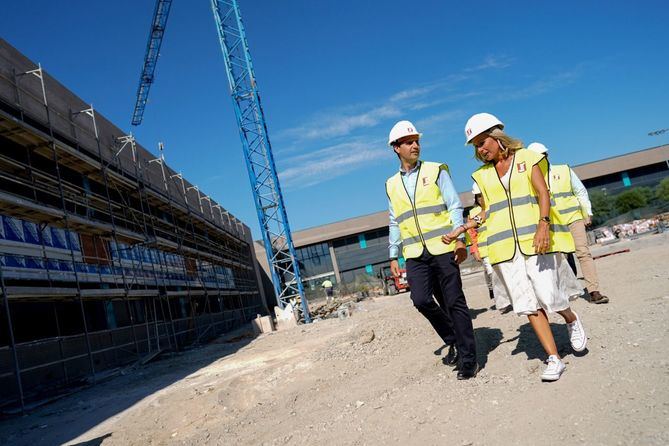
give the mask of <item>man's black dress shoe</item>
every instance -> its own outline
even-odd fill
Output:
[[[456,347],[455,344],[451,344],[449,347],[447,355],[443,358],[443,362],[445,365],[454,366],[458,363],[459,359],[459,355]]]
[[[468,363],[463,363],[460,365],[457,377],[458,380],[464,380],[469,379],[475,377],[479,370],[479,366],[477,362],[470,362]]]

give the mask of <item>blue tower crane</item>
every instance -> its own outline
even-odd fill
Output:
[[[224,59],[248,173],[251,184],[259,223],[278,304],[283,309],[290,303],[306,324],[311,322],[283,199],[268,134],[250,53],[237,0],[210,0]],[[154,72],[172,0],[157,0],[136,102],[132,123],[138,126],[141,122]]]
[[[154,80],[154,74],[171,6],[173,0],[157,0],[154,11],[151,29],[147,45],[145,57],[138,88],[136,102],[131,123],[135,126],[141,124],[149,93],[150,87]]]
[[[265,248],[279,305],[282,308],[289,303],[300,303],[298,309],[307,324],[311,321],[301,279],[291,234],[267,130],[266,123],[244,28],[237,0],[210,0],[223,54],[248,172],[252,188]]]

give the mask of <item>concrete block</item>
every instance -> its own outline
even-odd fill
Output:
[[[253,330],[256,335],[263,333],[266,333],[274,331],[274,326],[272,318],[269,316],[263,316],[257,315],[256,319],[252,321]]]
[[[279,331],[297,326],[297,321],[295,317],[292,304],[288,304],[283,310],[278,307],[274,307],[277,323],[277,330]]]

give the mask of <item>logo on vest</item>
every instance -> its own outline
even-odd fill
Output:
[[[557,181],[561,179],[561,176],[557,173],[553,173],[552,176],[553,179]]]
[[[422,185],[424,186],[428,186],[429,184],[429,178],[426,177],[422,177]]]
[[[517,164],[517,169],[519,173],[522,173],[526,171],[526,163],[524,162],[522,162]]]

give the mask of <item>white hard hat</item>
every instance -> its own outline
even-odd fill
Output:
[[[474,182],[472,186],[472,194],[475,195],[481,194],[480,188],[476,182]]]
[[[527,149],[537,153],[540,154],[544,154],[548,152],[548,149],[542,144],[537,142],[533,142],[527,146]]]
[[[388,145],[392,146],[394,142],[404,137],[412,135],[422,136],[422,134],[418,132],[412,122],[405,120],[403,120],[396,123],[391,130],[389,134]]]
[[[478,113],[469,118],[465,126],[466,145],[468,144],[477,136],[495,127],[504,128],[504,124],[499,119],[493,115],[488,113]]]

